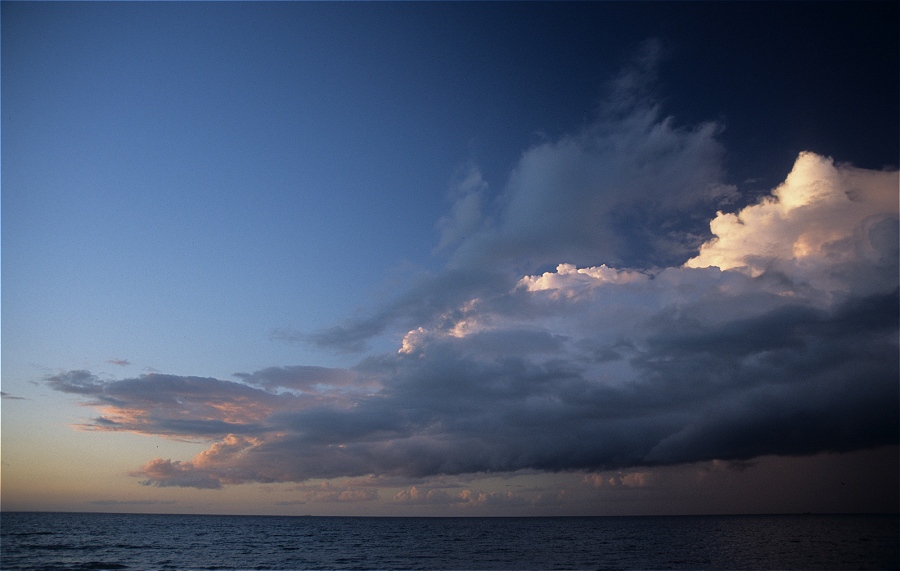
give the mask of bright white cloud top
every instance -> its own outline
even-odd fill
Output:
[[[835,167],[831,159],[803,152],[785,181],[760,203],[731,214],[719,214],[710,225],[715,238],[701,246],[699,255],[686,262],[688,267],[716,266],[723,270],[737,270],[755,277],[767,272],[783,272],[795,283],[807,282],[810,287],[831,294],[858,294],[869,288],[877,292],[892,288],[892,269],[897,256],[896,212],[898,197],[897,175],[893,172],[874,172],[845,165]]]

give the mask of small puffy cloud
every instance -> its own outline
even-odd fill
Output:
[[[277,503],[277,505],[293,505],[314,502],[344,503],[349,502],[367,502],[379,499],[379,493],[377,489],[370,487],[363,487],[355,486],[351,483],[335,484],[329,480],[317,485],[300,485],[292,488],[291,492],[300,494],[302,498]]]
[[[455,507],[463,507],[476,508],[488,506],[519,506],[531,504],[530,500],[519,494],[512,492],[490,492],[476,491],[465,489],[457,493],[451,493],[441,489],[420,490],[416,485],[397,493],[393,498],[394,502],[409,505],[447,505]]]
[[[444,490],[438,489],[420,490],[417,486],[413,486],[408,489],[398,492],[393,499],[396,502],[406,504],[450,504],[461,503],[464,501],[460,494],[451,494]]]
[[[530,291],[550,290],[556,292],[563,292],[568,296],[575,295],[579,289],[596,286],[602,283],[610,283],[619,284],[647,280],[649,275],[638,271],[617,270],[603,265],[597,267],[577,268],[572,264],[558,264],[556,272],[546,272],[539,276],[525,276],[516,284]]]
[[[132,364],[126,359],[111,359],[107,361],[107,363],[119,366],[129,366]]]
[[[623,486],[627,488],[642,488],[652,485],[657,476],[653,472],[649,471],[626,472],[618,471],[614,473],[589,474],[584,477],[583,482],[596,488],[605,487],[612,487]]]

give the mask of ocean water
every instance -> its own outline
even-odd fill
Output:
[[[900,563],[900,520],[897,516],[835,515],[505,518],[391,518],[158,515],[73,513],[5,513],[0,514],[0,570],[83,570],[92,569],[189,570],[414,569],[899,569]]]

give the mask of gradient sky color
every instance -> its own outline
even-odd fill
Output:
[[[568,515],[797,512],[897,512],[900,480],[898,350],[898,3],[54,3],[2,2],[2,510],[401,515]]]

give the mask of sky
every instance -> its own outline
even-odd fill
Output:
[[[257,514],[481,516],[843,512],[898,512],[900,503],[900,349],[898,345],[898,172],[900,49],[897,3],[593,3],[78,3],[4,2],[0,4],[2,153],[2,394],[0,438],[2,510]]]

